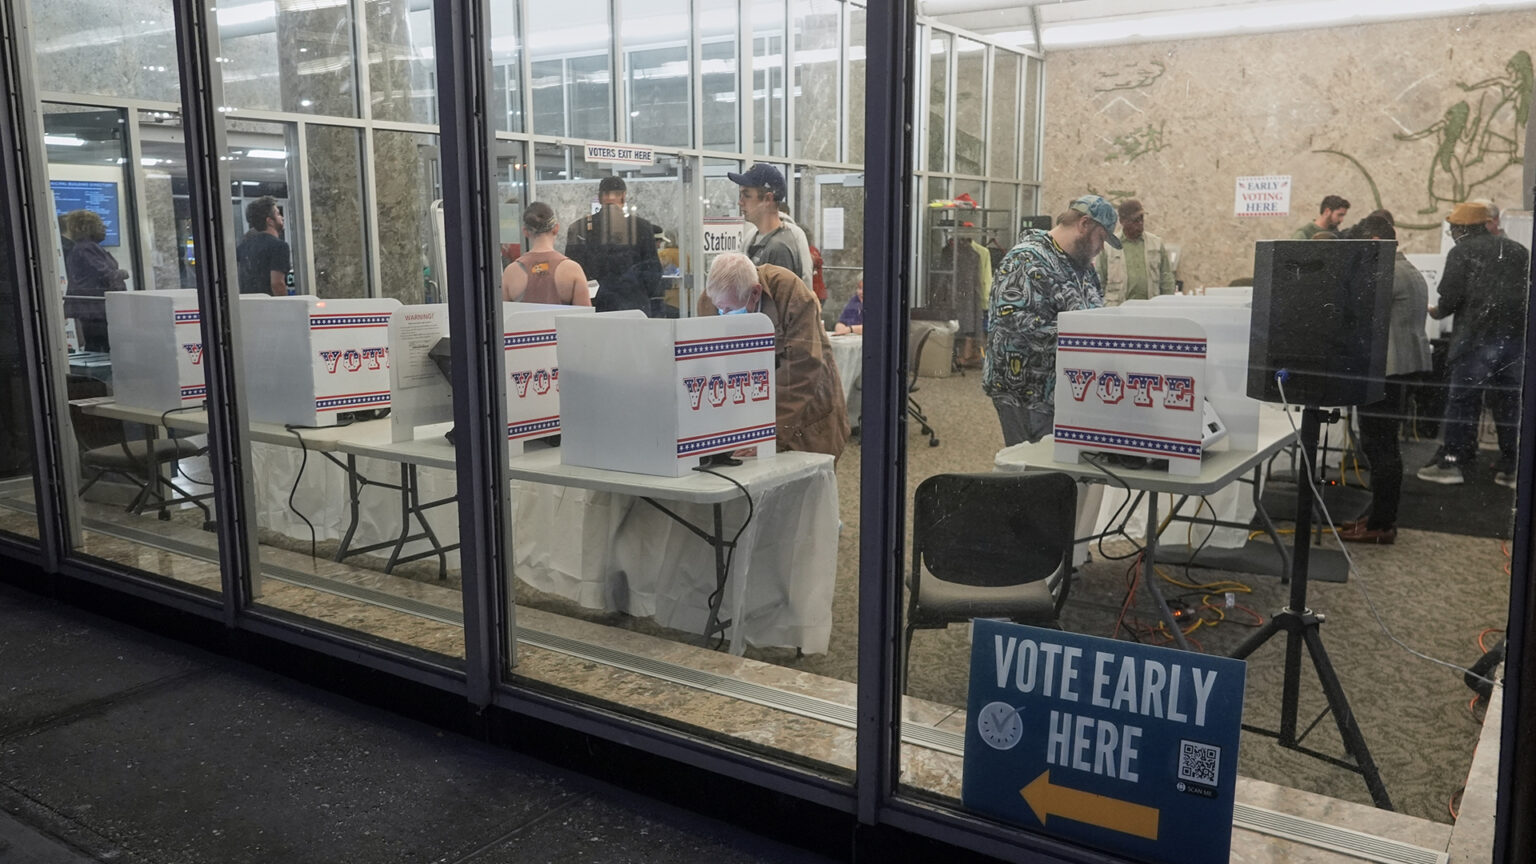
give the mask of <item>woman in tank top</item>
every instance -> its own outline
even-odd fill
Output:
[[[585,273],[578,263],[555,251],[555,240],[559,235],[560,225],[550,206],[542,202],[534,202],[525,210],[523,232],[528,239],[529,251],[507,266],[502,275],[503,299],[507,301],[584,306],[592,306]]]

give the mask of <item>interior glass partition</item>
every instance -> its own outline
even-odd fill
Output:
[[[532,75],[530,87],[534,117],[531,131],[541,135],[565,136],[602,141],[614,139],[610,5],[602,0],[578,0],[573,4],[530,4],[526,7]],[[493,4],[493,18],[514,12],[510,3]]]
[[[786,93],[785,78],[787,48],[785,38],[785,0],[753,0],[750,6],[750,17],[752,53],[752,106],[753,152],[766,156],[785,155],[788,101]]]
[[[988,171],[995,176],[1018,177],[1020,119],[1018,114],[1020,78],[1023,58],[1019,54],[993,49],[991,66],[992,74],[987,125]]]
[[[810,160],[832,161],[838,158],[839,133],[836,125],[841,116],[839,80],[841,76],[842,0],[792,0],[790,7],[791,25],[794,35],[793,88],[795,112],[795,156]]]
[[[866,71],[866,11],[861,7],[850,4],[848,8],[848,52],[845,77],[847,100],[844,115],[844,130],[847,139],[845,160],[862,163],[864,159]]]
[[[699,105],[703,134],[700,144],[705,148],[733,152],[740,150],[741,132],[738,50],[737,45],[739,26],[738,4],[732,0],[700,0],[696,5],[701,41],[701,97]]]
[[[252,53],[233,83],[261,81],[266,101],[222,113],[226,151],[217,154],[231,187],[234,251],[226,278],[239,290],[237,360],[244,373],[238,392],[249,450],[248,469],[258,568],[250,586],[253,612],[324,629],[454,666],[465,656],[456,497],[449,380],[430,354],[447,332],[441,273],[441,168],[436,134],[374,123],[426,123],[436,119],[431,13],[406,4],[365,3],[358,17],[343,7],[266,8],[265,31],[233,37],[274,40],[265,54]],[[368,67],[360,71],[352,58],[354,44],[368,48]]]
[[[645,144],[686,147],[692,145],[693,124],[682,120],[692,115],[693,96],[690,56],[691,29],[678,29],[677,22],[688,18],[687,0],[674,0],[670,2],[625,7],[619,29],[619,37],[624,48],[628,141]]]

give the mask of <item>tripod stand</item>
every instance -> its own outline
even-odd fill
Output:
[[[1390,799],[1321,639],[1320,626],[1325,617],[1307,608],[1308,564],[1311,541],[1313,499],[1301,482],[1310,483],[1324,409],[1309,405],[1303,411],[1299,442],[1304,458],[1305,478],[1299,474],[1289,604],[1240,645],[1230,656],[1243,660],[1271,638],[1282,633],[1286,638],[1286,648],[1280,726],[1279,732],[1243,724],[1243,729],[1277,738],[1279,745],[1361,774],[1377,808],[1393,810]],[[1347,753],[1355,759],[1353,763],[1301,746],[1301,741],[1323,719],[1321,715],[1297,736],[1297,714],[1303,642],[1308,651],[1329,706]]]

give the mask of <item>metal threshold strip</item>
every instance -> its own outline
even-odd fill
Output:
[[[679,685],[785,712],[848,729],[856,728],[856,708],[834,702],[724,676],[556,635],[520,627],[517,639],[525,644]],[[1233,826],[1296,843],[1311,846],[1381,864],[1448,864],[1449,854],[1264,808],[1238,803],[1234,809]],[[262,574],[274,579],[455,626],[462,626],[462,612],[370,588],[265,563]],[[217,564],[217,557],[211,550],[143,531],[95,519],[81,519],[85,528]],[[901,741],[958,757],[963,756],[964,734],[903,722]],[[27,511],[29,502],[5,501],[7,505]]]

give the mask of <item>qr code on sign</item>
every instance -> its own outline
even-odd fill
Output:
[[[1181,740],[1178,773],[1178,779],[1214,786],[1218,784],[1220,755],[1221,751],[1219,747],[1186,740]]]

